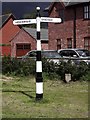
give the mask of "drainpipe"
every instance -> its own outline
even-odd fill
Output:
[[[75,6],[73,10],[74,12],[74,25],[73,32],[74,34],[73,33],[74,42],[74,46],[72,47],[76,48],[76,10]]]

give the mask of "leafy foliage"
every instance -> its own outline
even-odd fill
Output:
[[[43,69],[44,77],[45,77],[52,80],[62,79],[63,80],[65,79],[65,75],[66,73],[70,73],[72,77],[73,82],[74,81],[83,79],[81,80],[85,80],[86,77],[86,80],[90,80],[89,77],[90,79],[90,65],[88,65],[84,62],[82,62],[78,65],[70,63],[72,62],[70,61],[66,62],[68,63],[61,61],[63,62],[59,62],[59,64],[57,64],[52,61],[48,60],[44,58],[42,59],[43,63]],[[9,55],[8,57],[4,56],[2,59],[2,73],[5,74],[9,74],[18,75],[22,76],[35,75],[35,61],[32,59],[28,59],[24,61],[16,58],[11,58]]]
[[[8,57],[4,56],[2,60],[2,73],[5,74],[10,74],[17,75],[26,76],[31,74],[35,74],[35,61],[32,60],[32,59],[25,61],[20,60],[16,58],[11,58],[9,55]]]

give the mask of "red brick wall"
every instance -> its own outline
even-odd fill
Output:
[[[20,29],[18,26],[13,25],[13,19],[12,18],[10,19],[9,20],[3,27],[2,30],[2,43],[6,43],[4,44],[8,43],[9,43],[9,42],[16,34],[17,33],[21,30]]]
[[[2,46],[2,55],[7,55],[5,56],[10,55],[12,54],[10,54],[11,52],[11,46]]]
[[[67,38],[72,38],[72,47],[74,47],[74,14],[73,7],[66,7],[68,8],[64,8],[65,10],[65,20],[64,22],[60,24],[50,23],[48,24],[49,34],[49,49],[57,49],[57,39],[61,39],[61,48],[67,48]],[[83,48],[84,46],[84,37],[88,36],[89,34],[90,36],[90,33],[88,31],[88,22],[87,20],[83,20],[83,7],[84,6],[80,5],[76,7],[76,47],[79,48]],[[56,3],[53,8],[50,14],[50,17],[59,17],[58,14],[57,10],[58,10],[62,9],[61,5],[60,3]]]
[[[0,36],[0,40],[1,44],[7,44],[5,45],[10,44],[10,40],[20,31],[20,28],[17,26],[13,25],[13,20],[11,17],[9,20],[3,27],[0,31],[1,32],[2,30],[2,36]],[[3,54],[8,55],[8,54],[11,55],[10,50],[9,48],[11,47],[3,47],[2,48],[2,55],[5,55]],[[6,48],[7,48],[7,52],[6,49]]]

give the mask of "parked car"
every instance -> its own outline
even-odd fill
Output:
[[[50,61],[53,61],[55,63],[59,63],[59,60],[60,56],[56,50],[42,50],[41,53],[42,58],[46,58]],[[31,50],[33,51],[29,51],[26,55],[22,56],[23,61],[24,60],[28,58],[34,58],[32,59],[36,60],[36,51],[38,50]]]
[[[85,49],[62,49],[58,50],[59,55],[63,58],[64,58],[65,62],[66,61],[69,59],[71,59],[73,62],[78,64],[79,63],[82,61],[88,64],[90,64],[90,51],[89,51]]]

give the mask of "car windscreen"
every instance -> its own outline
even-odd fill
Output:
[[[86,57],[90,56],[90,51],[86,50],[76,50],[80,56],[85,57]]]

